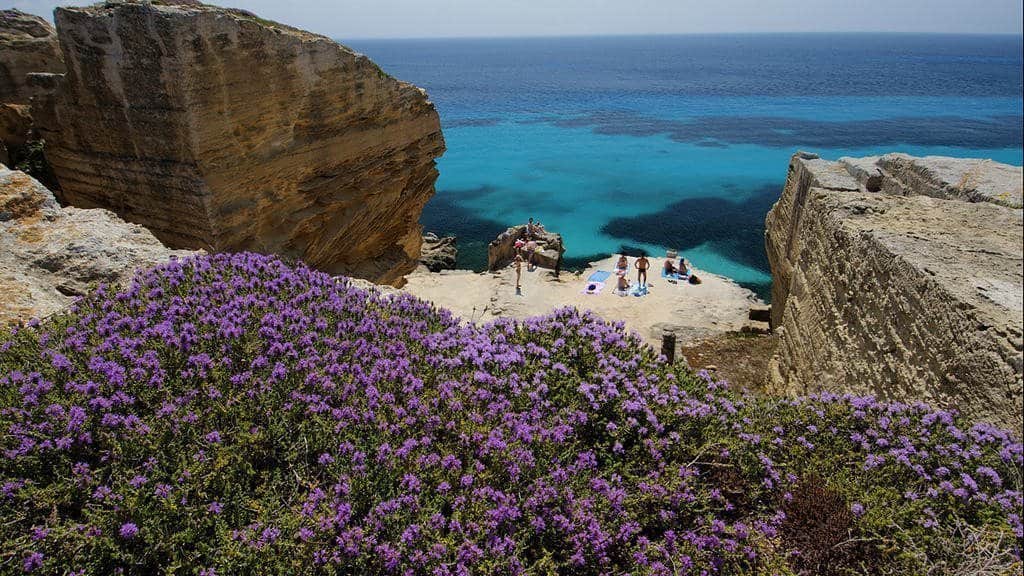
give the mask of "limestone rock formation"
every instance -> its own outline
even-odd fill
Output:
[[[419,214],[434,191],[435,159],[445,151],[438,114],[422,89],[389,77],[376,64],[329,39],[258,18],[244,11],[187,3],[106,2],[88,8],[57,8],[54,18],[69,71],[62,81],[51,80],[53,96],[38,105],[37,124],[47,143],[46,155],[62,188],[62,200],[80,207],[107,207],[125,219],[144,225],[169,246],[225,251],[250,250],[299,258],[326,272],[397,284],[416,267],[422,242]]]
[[[169,250],[141,226],[125,223],[108,210],[94,209],[60,208],[50,191],[26,174],[0,166],[0,326],[50,315],[69,305],[75,296],[83,295],[97,283],[121,283],[129,279],[137,268],[150,266],[172,257],[185,256],[189,252]]]
[[[1020,426],[1022,419],[1022,354],[1024,279],[1024,222],[1020,205],[1021,168],[986,161],[933,158],[917,159],[901,155],[830,162],[802,152],[792,158],[785,190],[766,220],[766,246],[773,273],[772,326],[779,335],[779,352],[772,370],[778,385],[798,394],[826,390],[870,394],[898,401],[923,400],[1006,426]]]
[[[41,18],[15,10],[0,10],[0,162],[5,164],[21,161],[25,152],[26,144],[34,137],[30,107],[31,98],[36,92],[29,82],[28,77],[30,73],[63,73],[64,67],[55,30],[50,24]]]
[[[527,225],[512,226],[488,244],[488,269],[494,271],[506,266],[516,257],[516,241],[528,242],[532,239],[527,237]],[[543,230],[538,230],[533,239],[536,245],[532,259],[533,264],[540,267],[555,270],[560,269],[562,259],[565,249],[561,235]]]
[[[440,237],[432,233],[428,233],[423,236],[423,246],[421,251],[420,262],[432,272],[439,272],[443,270],[452,270],[456,268],[458,251],[457,244],[457,238],[453,236]]]
[[[47,21],[37,16],[24,13],[18,10],[0,10],[0,103],[28,105],[33,92],[26,82],[27,74],[36,72],[63,73],[64,67],[55,30]]]
[[[840,163],[861,182],[867,190],[898,195],[915,194],[944,199],[958,199],[974,202],[990,202],[1014,208],[1022,208],[1022,168],[999,163],[990,160],[931,156],[918,158],[903,154],[895,153],[877,157],[839,159]]]
[[[8,149],[18,153],[32,138],[32,119],[29,105],[2,103],[0,107],[0,140]]]

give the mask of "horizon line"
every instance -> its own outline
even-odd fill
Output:
[[[701,36],[796,36],[819,35],[866,35],[919,36],[1013,37],[1024,41],[1021,33],[1009,32],[972,32],[857,30],[835,31],[824,30],[822,31],[784,31],[674,32],[622,33],[586,33],[544,34],[463,36],[459,35],[443,36],[370,36],[354,37],[326,35],[331,38],[347,41],[461,40],[504,40],[537,39],[592,38],[623,38]]]

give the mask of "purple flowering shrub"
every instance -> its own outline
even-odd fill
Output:
[[[839,528],[815,526],[816,514],[800,512],[801,522],[835,540],[847,534],[869,552],[845,560],[833,573],[882,569],[915,571],[947,553],[949,526],[967,526],[1004,561],[1020,566],[1022,447],[1009,433],[920,405],[895,405],[861,398],[822,396],[792,400],[743,398],[707,377],[668,366],[636,337],[589,314],[566,309],[542,318],[475,327],[408,295],[388,296],[363,291],[305,267],[250,253],[179,260],[140,274],[119,293],[102,287],[61,316],[14,331],[0,345],[0,573],[89,574],[265,574],[269,573],[382,574],[791,574],[801,569],[799,546],[785,511],[810,498],[798,491],[808,477],[820,478],[844,523]]]

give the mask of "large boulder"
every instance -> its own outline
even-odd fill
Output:
[[[509,264],[514,259],[517,252],[516,245],[517,241],[528,241],[527,225],[512,226],[488,244],[488,269],[493,271],[503,268]],[[559,271],[565,250],[561,235],[543,230],[538,228],[532,239],[536,244],[532,260],[533,264],[540,267]],[[524,258],[528,256],[524,253]]]
[[[26,81],[27,74],[36,72],[63,73],[65,68],[62,59],[57,37],[54,28],[45,19],[13,9],[0,11],[0,103],[28,105],[33,94]]]
[[[420,263],[427,267],[431,272],[439,272],[443,270],[452,270],[456,268],[458,255],[457,238],[453,236],[438,237],[435,233],[428,233],[423,236],[423,244],[420,259]]]
[[[766,220],[766,247],[773,274],[772,324],[779,336],[779,351],[772,368],[776,385],[800,395],[823,390],[869,394],[896,401],[922,400],[967,412],[973,417],[1019,428],[1022,421],[1022,348],[1024,300],[1024,222],[1020,207],[1022,168],[987,161],[896,155],[831,162],[806,153],[792,158],[785,190]]]
[[[61,186],[63,201],[77,206],[109,208],[127,220],[144,225],[169,246],[223,251],[250,250],[299,258],[324,271],[399,285],[416,266],[422,242],[419,214],[434,191],[435,159],[445,151],[438,114],[423,90],[390,77],[372,61],[327,38],[264,20],[244,11],[189,3],[108,2],[85,8],[57,8],[56,25],[69,71],[62,81],[51,80],[53,96],[38,106],[37,124],[46,141],[46,156]]]
[[[50,315],[63,309],[77,296],[83,295],[99,283],[119,284],[129,279],[138,267],[148,267],[172,257],[185,256],[189,252],[169,250],[141,226],[126,223],[107,210],[93,209],[61,208],[50,191],[28,175],[0,165],[0,327]]]

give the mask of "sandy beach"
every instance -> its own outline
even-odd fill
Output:
[[[475,273],[470,271],[456,270],[432,273],[423,268],[407,277],[408,283],[402,290],[450,310],[468,321],[485,322],[501,317],[523,318],[544,314],[559,308],[570,306],[593,311],[608,321],[621,321],[653,346],[659,346],[664,332],[674,332],[681,345],[724,333],[739,330],[746,324],[750,306],[764,304],[752,293],[729,279],[694,269],[702,281],[698,286],[683,281],[673,284],[660,277],[661,260],[653,259],[648,294],[642,297],[617,295],[614,291],[614,275],[608,279],[603,290],[597,294],[586,294],[587,280],[596,270],[613,271],[616,259],[612,257],[592,264],[582,273],[561,273],[557,279],[550,270],[539,268],[529,272],[523,266],[521,295],[515,292],[515,269],[510,267],[496,272]],[[630,280],[635,283],[637,271],[631,270]]]

